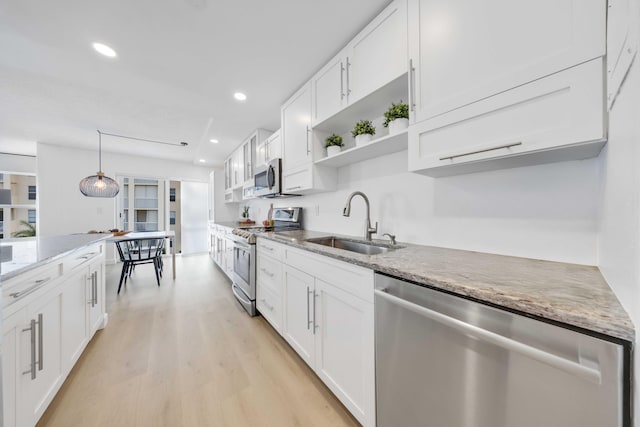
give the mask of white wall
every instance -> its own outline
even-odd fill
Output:
[[[190,182],[183,182],[181,185],[181,214],[182,254],[186,255],[190,254],[203,253],[208,251],[208,240],[207,236],[208,226],[208,183]]]
[[[38,143],[37,150],[37,161],[39,232],[41,236],[46,236],[76,233],[84,233],[90,230],[106,230],[116,227],[115,218],[115,199],[105,199],[85,197],[79,191],[78,184],[83,177],[96,174],[98,167],[98,151],[82,150]],[[110,153],[102,153],[102,168],[106,175],[114,179],[116,175],[123,175],[203,182],[207,182],[209,169],[187,163]]]
[[[378,239],[386,232],[397,235],[398,241],[526,257],[593,265],[597,263],[597,227],[598,163],[596,159],[536,166],[436,179],[407,172],[407,152],[404,151],[338,169],[338,190],[334,192],[272,201],[275,206],[304,206],[304,225],[307,229],[359,236],[363,235],[365,211],[364,202],[359,198],[353,198],[351,215],[348,219],[341,214],[348,196],[352,191],[361,190],[368,196],[371,204],[371,221],[378,221]],[[239,205],[249,204],[251,217],[259,221],[266,218],[270,200],[259,200]]]
[[[636,328],[640,327],[640,64],[637,57],[610,114],[609,141],[599,160],[602,171],[601,214],[599,248],[599,267],[608,283],[613,289],[632,319]],[[634,392],[635,396],[635,427],[640,426],[640,352],[638,348],[640,335],[637,330],[636,335]]]

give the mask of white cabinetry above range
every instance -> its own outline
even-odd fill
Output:
[[[253,179],[256,168],[256,164],[260,161],[257,151],[259,146],[264,143],[273,132],[262,129],[257,129],[224,161],[225,177],[225,203],[235,203],[245,200],[250,199],[254,197],[254,186]]]

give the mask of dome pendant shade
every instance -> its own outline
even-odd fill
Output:
[[[81,180],[79,184],[79,188],[82,194],[88,197],[93,197],[114,198],[119,192],[119,184],[114,180],[105,176],[103,172],[100,171],[95,175],[87,177]]]
[[[119,184],[111,178],[105,176],[101,169],[101,137],[102,133],[98,129],[99,139],[99,170],[96,175],[86,177],[79,182],[79,189],[84,196],[90,197],[113,198],[119,193]]]

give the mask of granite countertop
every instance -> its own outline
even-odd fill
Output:
[[[260,223],[256,222],[252,224],[242,224],[238,221],[227,221],[223,222],[212,222],[212,224],[219,225],[228,228],[261,228],[264,226]]]
[[[0,283],[14,277],[64,256],[70,252],[109,238],[113,235],[109,234],[79,234],[59,236],[10,239],[5,239],[0,241]]]
[[[399,242],[397,249],[378,255],[367,255],[305,242],[309,238],[328,236],[333,234],[302,230],[298,231],[259,233],[261,237],[365,267],[380,272],[504,307],[632,342],[635,334],[633,325],[628,315],[604,279],[597,267],[538,260],[411,244]],[[389,240],[376,242],[389,244]],[[358,239],[351,236],[344,237]]]

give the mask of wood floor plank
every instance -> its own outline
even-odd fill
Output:
[[[177,258],[177,279],[172,281],[169,263],[160,287],[156,286],[153,269],[139,266],[120,294],[116,295],[120,266],[107,266],[107,308],[110,323],[94,337],[37,426],[66,427],[116,426],[120,427],[155,426],[358,426],[357,422],[297,355],[262,317],[250,318],[235,300],[230,289],[230,282],[206,255]]]

